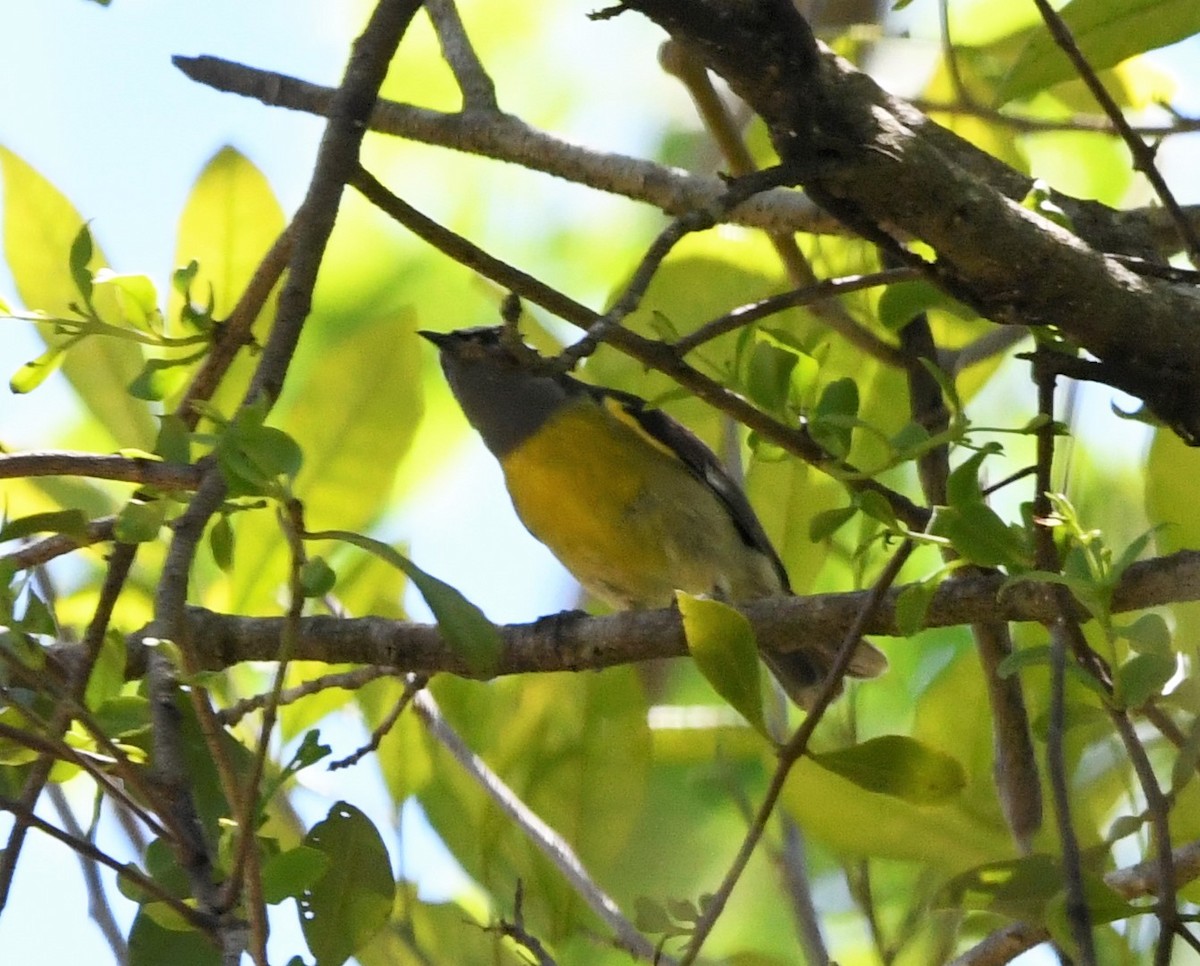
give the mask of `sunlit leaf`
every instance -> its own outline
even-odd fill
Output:
[[[299,901],[303,914],[301,922],[308,945],[321,966],[340,966],[386,924],[390,915],[395,886],[387,850],[374,824],[360,810],[345,802],[338,802],[331,807],[325,819],[315,825],[304,838],[304,846],[324,856],[329,862],[327,870],[306,889]]]
[[[698,667],[716,691],[736,709],[761,733],[767,734],[762,703],[762,680],[756,640],[752,626],[742,614],[727,604],[677,591],[676,600],[682,619],[689,650]]]
[[[1103,70],[1137,54],[1165,46],[1200,32],[1200,8],[1191,0],[1073,0],[1059,11],[1079,48],[1093,70]],[[1076,71],[1048,30],[1036,30],[1001,87],[1002,101],[1017,99],[1077,75]]]
[[[15,154],[0,147],[0,166],[4,179],[4,252],[24,306],[55,316],[70,315],[70,303],[79,301],[80,296],[68,270],[68,257],[85,221],[62,194]],[[96,420],[96,426],[108,434],[114,446],[141,446],[148,449],[156,428],[146,404],[130,397],[125,388],[141,368],[143,357],[139,346],[126,340],[93,336],[74,346],[62,361],[62,371]],[[103,253],[94,250],[88,267],[94,271],[104,266]]]
[[[868,790],[898,798],[920,805],[936,804],[954,796],[962,789],[966,781],[962,766],[952,757],[930,748],[907,736],[885,735],[836,751],[809,755],[821,766],[837,773]]]

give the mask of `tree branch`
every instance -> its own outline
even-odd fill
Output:
[[[906,263],[921,265],[940,286],[987,318],[1006,324],[1054,325],[1110,367],[1110,383],[1144,400],[1152,411],[1190,444],[1200,442],[1200,298],[1194,291],[1150,278],[1139,278],[1104,252],[1121,250],[1121,240],[1105,234],[1116,222],[1093,206],[1076,207],[1075,235],[1022,205],[1029,183],[994,159],[964,148],[959,140],[910,106],[886,96],[868,77],[839,59],[821,55],[802,17],[787,0],[749,0],[732,8],[715,0],[631,0],[621,8],[637,10],[692,47],[764,118],[783,164],[793,166],[808,195],[858,233],[907,257]],[[928,244],[937,255],[929,263],[901,247],[910,237]]]
[[[597,669],[655,658],[683,656],[688,653],[677,614],[671,610],[625,612],[601,617],[561,615],[531,623],[502,627],[503,647],[495,674]],[[292,659],[377,665],[424,673],[448,672],[467,677],[477,677],[466,660],[444,644],[435,627],[373,617],[351,618],[312,616],[301,619]],[[1052,622],[1061,611],[1045,585],[1030,582],[1006,585],[1009,578],[999,572],[964,577],[943,583],[931,600],[924,626],[932,628],[993,621]],[[828,655],[853,622],[869,592],[857,591],[746,602],[739,607],[754,624],[761,643],[782,651],[813,649]],[[191,606],[185,613],[185,628],[202,669],[222,669],[243,661],[276,659],[284,618],[226,615]],[[1200,551],[1185,551],[1133,564],[1113,592],[1113,614],[1200,598]],[[895,604],[904,587],[889,590],[865,630],[868,635],[905,636],[895,619]],[[142,675],[145,655],[140,631],[129,639],[129,675]],[[57,648],[58,659],[66,661],[75,649],[68,645]],[[1081,609],[1074,615],[1083,622],[1088,616]]]

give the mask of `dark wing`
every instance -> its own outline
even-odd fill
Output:
[[[651,437],[674,453],[696,478],[707,485],[719,498],[728,510],[731,519],[745,543],[768,557],[777,573],[783,589],[790,594],[790,586],[786,571],[742,489],[730,476],[712,450],[691,431],[659,409],[649,407],[640,397],[616,390],[586,386],[601,405],[606,399],[614,401]]]

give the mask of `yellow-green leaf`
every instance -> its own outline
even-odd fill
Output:
[[[938,804],[954,796],[966,785],[965,771],[955,758],[931,748],[907,736],[885,735],[837,751],[809,755],[815,762],[870,791],[895,797],[920,805]]]
[[[717,692],[724,698],[755,728],[766,736],[766,728],[762,704],[761,672],[755,635],[751,625],[745,616],[727,604],[677,591],[676,598],[689,650],[698,667]]]

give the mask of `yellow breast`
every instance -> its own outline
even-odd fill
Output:
[[[507,484],[518,514],[531,533],[546,545],[589,591],[618,608],[669,606],[676,588],[695,593],[715,593],[735,600],[777,592],[780,584],[768,559],[742,542],[724,504],[663,445],[647,435],[629,419],[582,397],[556,414],[531,437],[501,459]]]

